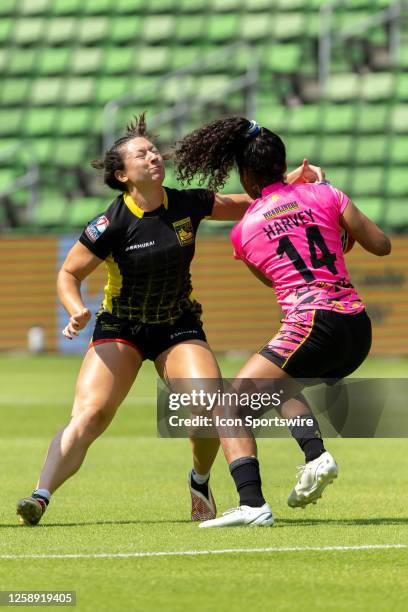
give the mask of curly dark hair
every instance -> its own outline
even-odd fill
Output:
[[[124,184],[115,177],[115,170],[124,170],[124,164],[121,149],[122,146],[131,140],[138,137],[142,137],[150,139],[145,118],[146,113],[142,112],[139,116],[135,116],[133,120],[126,128],[126,135],[116,140],[112,146],[106,151],[103,158],[91,162],[92,167],[99,170],[104,170],[104,183],[115,190],[124,191]]]
[[[237,168],[241,176],[245,172],[250,173],[257,185],[261,188],[282,179],[286,169],[286,152],[284,144],[280,137],[264,127],[249,131],[252,124],[245,118],[237,116],[232,116],[224,118],[218,119],[203,126],[184,137],[177,145],[175,153],[176,176],[181,183],[190,184],[193,178],[197,175],[200,185],[207,183],[208,188],[215,191],[223,187],[233,167]]]

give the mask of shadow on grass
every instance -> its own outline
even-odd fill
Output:
[[[321,519],[307,518],[281,519],[277,518],[276,521],[275,526],[281,527],[296,526],[306,526],[329,525],[352,526],[360,526],[395,525],[408,525],[408,517],[397,518],[379,517],[378,518],[334,519]]]
[[[14,528],[21,529],[26,527],[31,528],[39,528],[43,529],[67,527],[81,527],[105,525],[152,525],[169,524],[167,525],[176,524],[190,524],[192,521],[188,519],[182,520],[177,520],[163,519],[161,520],[139,520],[105,521],[95,521],[71,523],[49,523],[32,526],[28,525],[26,526],[22,526],[18,524],[0,524],[0,528]]]

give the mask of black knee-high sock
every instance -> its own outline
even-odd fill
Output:
[[[305,424],[301,425],[288,426],[292,435],[296,440],[305,455],[306,462],[312,461],[325,452],[325,450],[318,422],[316,418],[312,415],[302,415],[298,418],[307,419],[314,422],[310,425]]]
[[[258,460],[254,457],[244,457],[233,461],[230,465],[230,471],[235,483],[240,499],[240,506],[245,505],[255,507],[260,507],[266,503],[262,493],[260,473]]]

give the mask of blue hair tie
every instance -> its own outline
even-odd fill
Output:
[[[261,131],[261,127],[255,120],[251,120],[248,128],[246,133],[251,139],[256,137],[260,132]]]

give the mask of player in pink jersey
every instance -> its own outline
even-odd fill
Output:
[[[391,251],[390,241],[380,228],[361,213],[345,194],[326,183],[291,185],[286,183],[286,150],[280,137],[253,121],[240,117],[227,117],[205,125],[182,140],[175,155],[180,179],[189,181],[197,174],[214,189],[221,187],[234,166],[238,169],[243,187],[254,200],[232,233],[235,257],[242,260],[261,281],[273,288],[284,313],[281,327],[276,335],[244,365],[237,376],[236,387],[241,392],[251,392],[261,379],[285,380],[285,403],[278,409],[283,418],[299,418],[300,425],[291,426],[291,432],[305,454],[305,464],[300,471],[299,478],[287,502],[292,507],[302,507],[319,499],[325,487],[337,477],[338,467],[332,455],[325,450],[318,423],[301,392],[308,378],[337,380],[352,373],[366,358],[371,346],[371,324],[362,302],[350,281],[344,260],[340,233],[342,227],[368,251],[376,255],[386,255]],[[230,438],[220,429],[222,446],[240,497],[240,506],[219,518],[201,523],[201,527],[273,525],[273,514],[262,493],[256,444],[251,429],[238,430]]]

